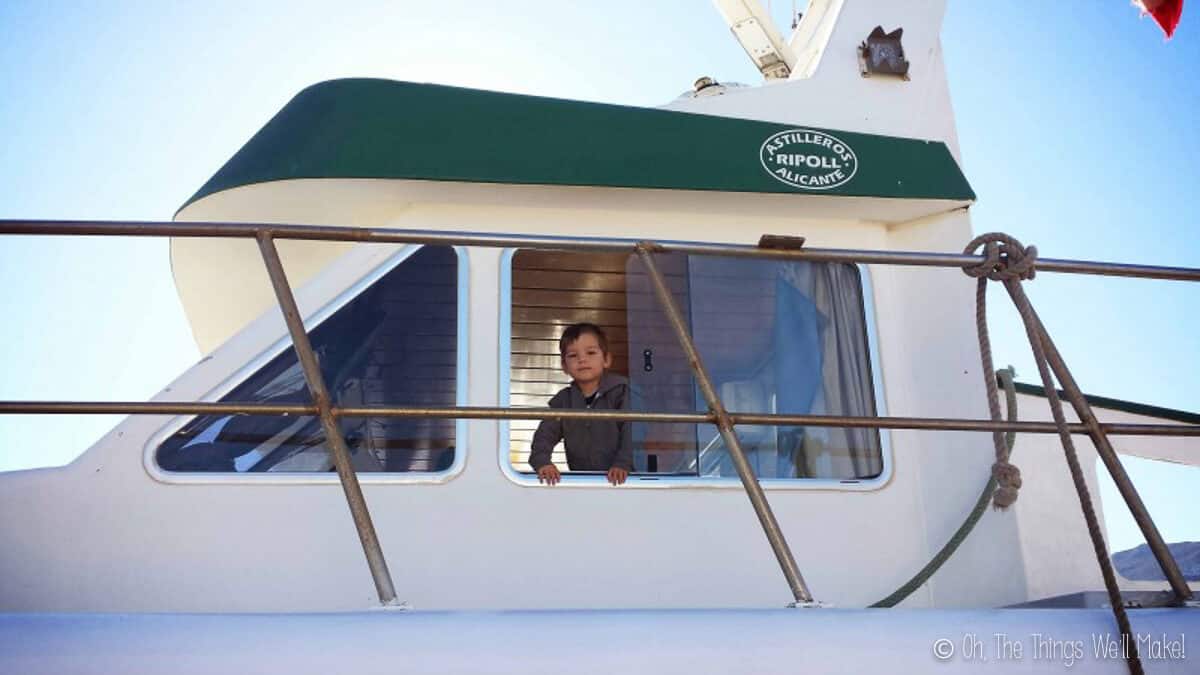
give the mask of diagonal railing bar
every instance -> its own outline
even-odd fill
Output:
[[[0,234],[39,235],[84,235],[254,238],[264,230],[277,239],[497,247],[624,252],[633,252],[638,242],[630,239],[553,236],[506,236],[483,233],[327,226],[201,222],[138,222],[42,220],[0,220]],[[746,245],[665,243],[658,250],[666,252],[779,259],[959,268],[984,262],[984,256],[950,253],[818,248],[774,249]],[[1200,281],[1200,268],[1161,266],[1040,258],[1037,271],[1187,281]]]
[[[637,245],[637,252],[647,271],[660,304],[686,356],[699,388],[716,420],[717,425],[739,477],[790,588],[796,604],[808,604],[813,602],[813,598],[802,576],[782,530],[775,517],[761,485],[756,478],[734,429],[734,424],[712,382],[691,337],[680,311],[654,258],[655,245],[643,241]]]
[[[646,422],[651,423],[717,423],[713,413],[688,413],[618,410],[614,411],[470,406],[444,407],[332,406],[334,417],[440,418],[445,419],[517,419],[522,420],[567,419]],[[1059,431],[1053,422],[1019,421],[995,421],[983,419],[738,413],[728,412],[733,424],[777,426],[798,426],[980,432],[998,431],[1056,435]],[[319,416],[319,410],[312,405],[223,402],[107,402],[15,401],[0,401],[0,414],[154,414],[177,415],[218,414]],[[1108,435],[1175,437],[1200,437],[1200,425],[1178,424],[1099,423],[1100,428]],[[1091,435],[1090,426],[1073,422],[1067,426],[1072,434]]]
[[[1116,453],[1090,406],[1083,395],[1065,362],[1035,310],[1029,309],[1038,331],[1047,364],[1062,387],[1080,419],[1087,428],[1093,444],[1139,528],[1142,532],[1167,581],[1180,601],[1190,600],[1193,595],[1183,574]],[[1021,292],[1010,288],[1010,294]]]
[[[271,234],[264,231],[258,233],[257,240],[306,381],[314,405],[318,410],[322,428],[357,531],[382,605],[396,604],[396,595],[389,571],[344,439],[339,428],[317,359],[311,345]]]

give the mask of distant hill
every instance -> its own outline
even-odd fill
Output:
[[[1134,548],[1112,554],[1112,560],[1115,567],[1125,578],[1132,580],[1165,581],[1165,577],[1156,560],[1146,544],[1142,544]],[[1168,544],[1168,548],[1176,560],[1186,580],[1191,581],[1200,581],[1200,542],[1179,542]]]

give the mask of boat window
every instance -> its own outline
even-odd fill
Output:
[[[726,407],[732,412],[798,414],[875,415],[876,410],[861,272],[855,265],[661,253],[655,256],[680,308],[684,312],[699,353]],[[552,395],[570,383],[561,368],[557,340],[565,325],[591,321],[606,330],[613,359],[611,371],[629,379],[632,409],[691,413],[708,410],[691,370],[659,303],[640,259],[632,255],[520,250],[512,254],[510,403],[515,406],[545,406]],[[863,480],[878,477],[884,469],[879,431],[820,427],[738,425],[738,434],[757,476],[766,479],[810,479]],[[737,477],[728,450],[713,424],[632,424],[635,474],[656,478],[691,477],[695,479]],[[514,471],[529,473],[530,440],[539,422],[512,421],[508,452]],[[561,471],[568,468],[561,443],[551,458]]]
[[[329,392],[337,406],[454,406],[456,402],[458,323],[457,254],[451,247],[421,247],[308,332]],[[208,415],[195,418],[161,444],[156,453],[158,463],[164,470],[180,472],[326,472],[334,470],[317,417],[237,415]],[[449,469],[456,455],[455,420],[362,418],[342,418],[339,425],[351,452],[353,465],[360,472],[441,472]],[[220,400],[232,402],[308,403],[311,398],[290,340],[284,350]]]

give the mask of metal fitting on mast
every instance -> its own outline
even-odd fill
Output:
[[[769,13],[758,0],[713,0],[714,4],[738,41],[767,80],[787,80],[796,64],[796,57],[775,26]]]

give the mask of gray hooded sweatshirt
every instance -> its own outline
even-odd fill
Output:
[[[633,470],[631,430],[632,422],[578,420],[564,420],[546,419],[541,422],[533,437],[529,462],[535,471],[550,463],[552,451],[560,440],[564,441],[569,469],[573,471],[608,471],[611,467]],[[593,402],[590,408],[594,410],[613,410],[628,409],[630,398],[628,380],[622,376],[605,372],[602,377]],[[570,386],[561,390],[549,402],[550,408],[588,409],[585,396],[573,381]]]

